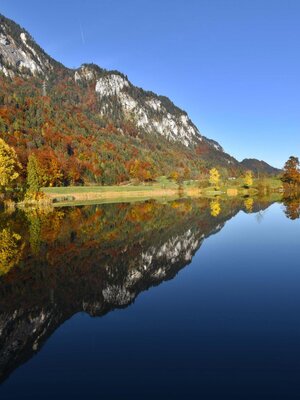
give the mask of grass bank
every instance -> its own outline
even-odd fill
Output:
[[[78,205],[104,203],[130,202],[139,200],[158,199],[168,199],[182,197],[212,197],[217,195],[227,197],[242,195],[243,196],[247,195],[254,196],[258,194],[261,189],[271,193],[280,191],[282,187],[281,181],[277,178],[266,178],[263,180],[255,180],[251,189],[247,189],[243,188],[243,183],[241,179],[232,180],[228,180],[222,183],[219,190],[217,191],[210,187],[201,187],[200,181],[185,181],[180,186],[175,182],[164,177],[160,177],[156,182],[145,184],[132,185],[134,184],[107,186],[83,186],[53,187],[43,188],[46,198],[55,205],[60,206]]]

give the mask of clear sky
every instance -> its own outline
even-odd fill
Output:
[[[76,67],[85,62],[93,62],[107,69],[116,69],[126,74],[133,84],[169,97],[176,104],[188,112],[191,118],[205,136],[219,141],[225,150],[240,160],[248,156],[262,159],[280,168],[290,155],[300,155],[300,0],[50,0],[0,0],[0,12],[26,28],[47,53],[69,67]]]

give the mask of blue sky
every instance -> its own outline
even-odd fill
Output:
[[[117,69],[128,75],[133,84],[169,97],[177,105],[187,111],[201,133],[220,142],[225,150],[240,160],[247,156],[262,159],[280,168],[290,155],[300,155],[300,0],[113,0],[0,0],[0,12],[17,22],[28,30],[39,44],[53,57],[69,67],[76,67],[85,62],[94,62],[107,69]]]

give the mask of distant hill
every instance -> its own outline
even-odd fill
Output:
[[[282,172],[280,171],[282,170],[273,167],[264,161],[255,159],[244,159],[241,163],[242,166],[246,169],[253,171],[254,174],[257,175],[261,174],[262,175],[277,175]]]

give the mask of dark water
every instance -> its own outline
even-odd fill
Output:
[[[180,200],[164,204],[152,202],[39,211],[35,210],[0,215],[0,373],[0,399],[182,399],[298,399],[300,395],[300,231],[299,202],[292,200],[284,205],[267,200],[235,199],[230,201]]]

